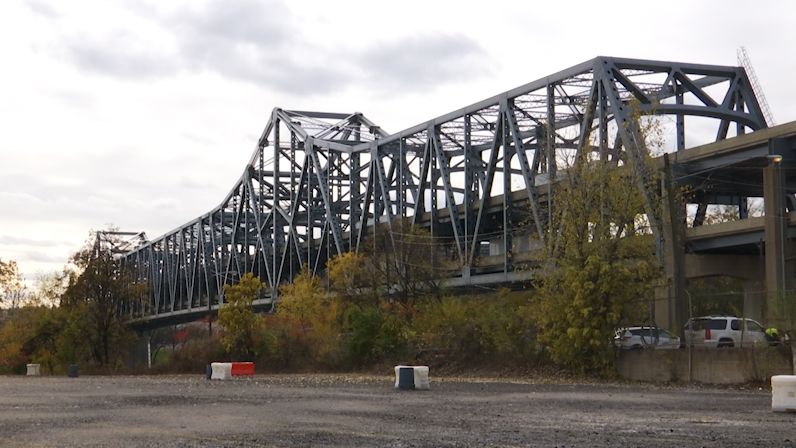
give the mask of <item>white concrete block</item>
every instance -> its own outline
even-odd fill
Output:
[[[772,411],[777,412],[796,412],[796,375],[777,375],[771,377],[772,399]]]
[[[211,375],[211,379],[215,379],[224,380],[232,378],[232,363],[217,363],[215,362],[211,364],[211,369],[212,373]]]
[[[430,389],[429,372],[429,366],[410,366],[400,365],[394,367],[395,375],[395,388],[407,389],[424,390]],[[413,374],[412,377],[412,385],[401,384],[401,373],[402,369],[411,369]]]
[[[27,364],[27,376],[39,376],[40,374],[40,364]]]
[[[420,390],[426,390],[430,389],[429,372],[429,366],[414,366],[414,379],[415,389]]]

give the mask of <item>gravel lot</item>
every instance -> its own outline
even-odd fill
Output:
[[[796,414],[771,413],[769,390],[623,384],[568,384],[552,381],[435,378],[432,371],[432,391],[394,391],[391,377],[324,375],[270,375],[230,381],[208,381],[200,376],[85,376],[75,379],[56,377],[0,377],[0,446],[168,446],[301,447],[310,446],[368,447],[455,447],[516,446],[569,447],[573,446],[796,447]]]

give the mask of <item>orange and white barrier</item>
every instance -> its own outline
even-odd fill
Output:
[[[211,379],[219,379],[221,380],[230,379],[234,376],[249,376],[254,375],[255,369],[254,363],[250,362],[229,362],[223,363],[215,362],[211,364]]]
[[[255,366],[253,362],[233,362],[231,368],[231,376],[250,376],[254,375],[255,371]]]

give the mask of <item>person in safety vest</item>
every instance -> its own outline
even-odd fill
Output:
[[[774,327],[770,327],[765,330],[765,334],[768,341],[771,342],[775,342],[779,341],[779,333],[778,329]]]

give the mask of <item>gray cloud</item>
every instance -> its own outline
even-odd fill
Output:
[[[290,11],[278,0],[257,1],[245,0],[232,3],[219,0],[214,0],[197,8],[184,8],[167,15],[156,13],[153,9],[135,10],[130,12],[143,14],[174,39],[174,48],[146,41],[139,36],[139,30],[121,27],[107,35],[93,36],[83,33],[64,37],[57,45],[57,52],[83,70],[120,78],[144,79],[174,75],[188,71],[203,71],[212,72],[228,78],[251,82],[259,86],[269,86],[288,93],[314,94],[328,92],[346,85],[348,78],[338,65],[329,64],[322,52],[315,46],[302,40]]]
[[[413,36],[371,47],[361,54],[359,66],[364,69],[371,81],[383,84],[393,89],[427,90],[453,80],[468,79],[489,74],[492,62],[487,53],[477,42],[465,36],[433,33],[419,36]]]
[[[173,74],[179,70],[179,66],[173,55],[169,54],[142,41],[134,32],[127,30],[120,30],[99,38],[83,34],[71,36],[65,36],[61,43],[64,56],[83,70],[96,72],[120,78],[149,78]]]
[[[188,190],[212,190],[216,187],[212,183],[195,178],[182,176],[177,183],[179,186],[184,188]],[[232,181],[230,179],[230,184]]]
[[[72,243],[60,241],[47,240],[31,239],[33,238],[16,237],[8,235],[0,235],[0,245],[26,246],[45,247],[51,247],[69,245]]]
[[[199,10],[180,10],[167,21],[181,29],[177,30],[187,38],[186,43],[197,43],[204,44],[212,50],[220,46],[226,49],[245,44],[256,46],[282,44],[295,39],[295,30],[291,30],[291,21],[290,12],[281,1],[273,0],[258,1],[254,0],[246,0],[231,2],[220,0],[212,0]],[[194,52],[202,53],[202,48],[192,48]]]
[[[25,3],[27,7],[35,13],[49,19],[55,19],[60,17],[60,14],[50,5],[46,3],[41,2],[37,0],[27,0]]]
[[[171,46],[145,40],[139,30],[117,26],[112,34],[101,36],[77,35],[67,36],[60,42],[62,55],[82,69],[120,78],[150,78],[175,75],[184,72],[207,71],[228,78],[270,87],[289,94],[309,95],[326,93],[345,88],[362,80],[390,90],[409,88],[416,90],[428,90],[452,80],[467,79],[490,73],[490,61],[485,50],[468,36],[431,33],[372,45],[364,50],[338,48],[334,55],[319,44],[307,41],[301,34],[301,24],[280,0],[225,2],[221,0],[212,0],[204,5],[179,9],[168,14],[159,13],[154,10],[129,10],[157,26],[173,39]]]
[[[29,235],[25,238],[0,234],[0,247],[11,246],[17,251],[35,247],[60,246],[78,248],[86,235],[74,235],[74,229],[82,227],[104,228],[107,221],[117,222],[126,230],[153,230],[157,233],[171,228],[212,208],[224,195],[223,189],[204,201],[195,201],[199,186],[179,183],[159,183],[158,176],[167,176],[156,170],[142,168],[142,161],[117,155],[118,151],[81,158],[77,163],[66,163],[59,165],[70,173],[70,178],[59,179],[51,176],[28,177],[21,173],[0,173],[0,203],[6,209],[12,209],[16,212],[4,215],[2,221],[5,232],[26,227],[28,223],[46,220],[51,224],[53,234]],[[47,261],[42,259],[22,258],[17,261]],[[68,238],[69,242],[58,244],[56,239]],[[206,186],[203,191],[213,191],[213,186]],[[19,185],[24,185],[24,192],[20,191]],[[229,179],[230,186],[235,179]]]
[[[30,262],[51,263],[59,263],[64,264],[68,261],[67,257],[46,254],[42,252],[36,251],[26,251],[21,258]]]
[[[308,94],[330,91],[346,83],[346,76],[336,66],[323,63],[322,52],[309,43],[303,41],[297,24],[283,3],[273,0],[264,2],[249,0],[233,3],[214,0],[198,11],[184,12],[171,17],[168,21],[176,31],[181,55],[186,66],[215,72],[227,77],[248,81],[260,85],[265,84],[286,92]]]

